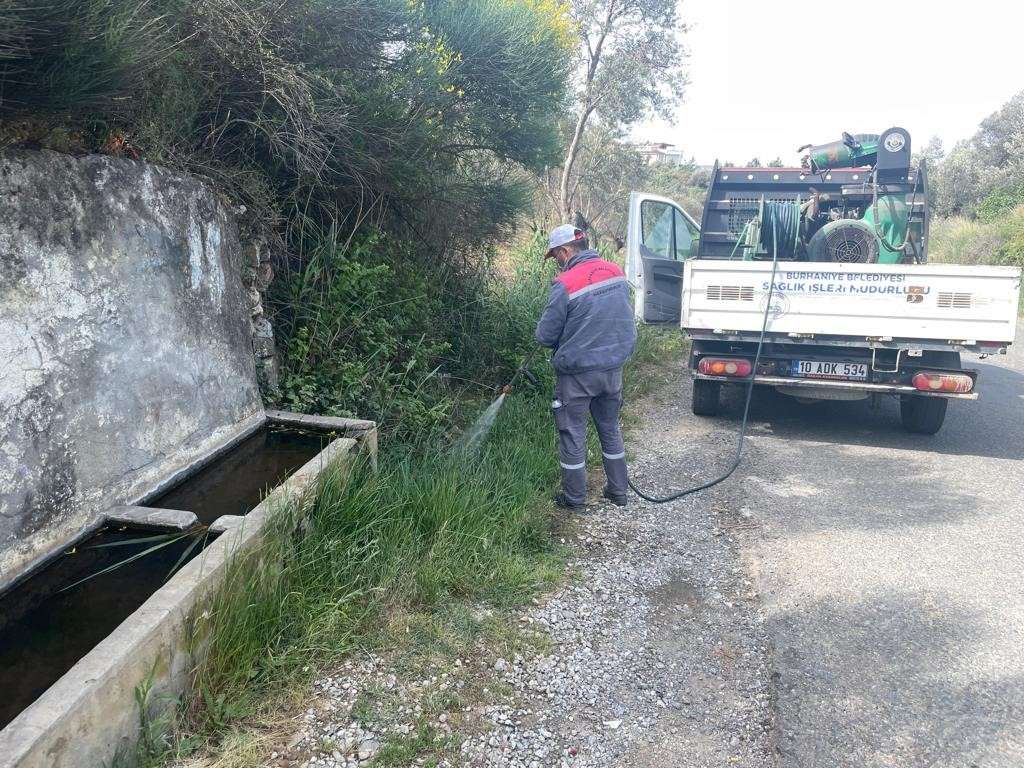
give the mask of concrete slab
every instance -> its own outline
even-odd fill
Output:
[[[184,531],[198,525],[198,518],[192,511],[167,509],[129,505],[110,508],[104,514],[105,520],[108,524],[123,525],[140,528],[171,531]]]
[[[237,515],[222,515],[215,520],[209,527],[209,533],[218,535],[234,528],[242,523],[245,517]]]
[[[335,431],[342,435],[352,437],[361,436],[367,432],[376,430],[375,422],[364,420],[320,415],[306,414],[271,409],[266,411],[267,419],[272,422],[292,425],[305,428]]]

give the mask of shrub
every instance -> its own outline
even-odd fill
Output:
[[[930,232],[929,257],[934,261],[950,263],[1024,266],[1024,206],[1019,206],[1000,216],[985,220],[973,220],[962,217],[953,217],[933,220]]]
[[[272,290],[275,319],[283,350],[280,403],[288,409],[346,416],[358,415],[378,419],[396,438],[432,431],[450,417],[453,401],[437,380],[438,365],[450,348],[445,330],[447,295],[438,289],[438,274],[429,274],[406,244],[372,231],[357,239],[342,239],[336,229],[312,231],[302,238],[293,270],[279,276]]]
[[[527,200],[520,168],[539,168],[556,158],[559,139],[556,124],[569,64],[564,8],[534,0],[447,0],[427,3],[402,0],[82,0],[57,0],[45,3],[0,3],[0,143],[129,154],[190,170],[212,178],[235,199],[256,210],[255,223],[310,218],[322,226],[339,213],[370,220],[394,234],[425,239],[437,254],[504,233]]]
[[[1012,216],[1014,209],[1020,206],[1024,206],[1024,183],[1014,187],[1008,187],[992,192],[980,203],[977,209],[977,217],[983,221],[991,222],[1003,217]]]
[[[461,269],[429,259],[406,242],[369,230],[357,237],[342,238],[337,228],[308,228],[296,248],[298,255],[292,268],[279,276],[273,289],[275,323],[284,351],[279,402],[288,409],[342,415],[358,415],[380,421],[392,439],[422,441],[428,435],[443,440],[478,403],[511,378],[525,357],[535,350],[534,328],[548,297],[552,268],[542,260],[544,237],[538,233],[527,243],[498,255],[491,249]],[[535,355],[532,370],[550,381],[546,355]]]

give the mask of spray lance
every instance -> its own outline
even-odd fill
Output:
[[[540,388],[540,380],[529,369],[529,367],[541,348],[535,346],[528,355],[523,360],[521,364],[512,377],[500,390],[501,394],[508,395],[513,392],[513,388],[519,378],[523,377],[535,388]]]

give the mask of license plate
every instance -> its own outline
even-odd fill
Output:
[[[799,377],[846,380],[866,380],[868,375],[868,366],[864,363],[854,363],[827,361],[805,360],[793,360],[791,364],[791,375]]]

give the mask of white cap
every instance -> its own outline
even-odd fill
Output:
[[[570,224],[564,224],[556,227],[549,233],[549,244],[548,253],[550,254],[551,250],[583,238],[584,234],[582,231]]]

